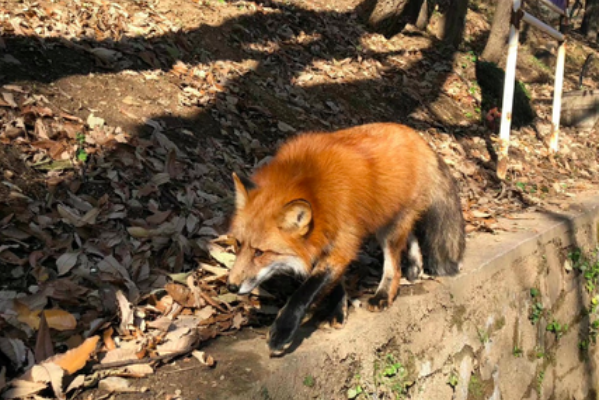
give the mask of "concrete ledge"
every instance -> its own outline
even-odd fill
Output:
[[[380,398],[391,398],[392,388],[380,386],[375,365],[381,365],[388,354],[406,367],[407,375],[402,380],[413,382],[408,390],[412,399],[534,399],[538,398],[585,399],[595,395],[599,381],[597,352],[590,352],[590,358],[580,358],[579,343],[588,328],[588,319],[580,312],[589,301],[581,276],[564,268],[567,248],[596,246],[599,226],[599,198],[594,197],[575,204],[565,213],[535,213],[519,215],[517,219],[504,219],[499,223],[513,231],[497,235],[481,234],[469,240],[463,273],[454,278],[426,281],[413,286],[402,286],[400,296],[392,308],[376,315],[363,309],[352,309],[347,326],[341,330],[318,330],[309,335],[294,352],[279,359],[269,359],[264,338],[258,336],[236,339],[224,338],[205,349],[219,359],[222,378],[230,384],[188,395],[214,399],[250,398],[263,399],[347,399],[347,389],[359,385],[367,392],[377,391]],[[533,300],[529,292],[532,287],[538,288],[543,306],[559,323],[569,323],[569,330],[559,341],[545,329],[549,322],[542,318],[534,326],[529,319]],[[451,376],[456,388],[447,383]]]

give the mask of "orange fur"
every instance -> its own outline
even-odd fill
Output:
[[[403,208],[419,212],[428,206],[429,191],[434,183],[430,178],[437,162],[435,155],[426,142],[411,128],[393,123],[382,123],[361,126],[330,133],[310,133],[295,137],[282,146],[274,159],[255,173],[252,180],[258,188],[249,190],[245,207],[238,209],[232,224],[231,234],[255,249],[296,254],[302,259],[308,271],[326,251],[333,257],[330,267],[339,269],[338,275],[342,274],[347,264],[354,258],[363,238],[390,223]],[[277,226],[278,215],[286,203],[302,198],[311,204],[313,216],[312,228],[306,237],[283,233]],[[250,270],[262,265],[250,262],[242,256],[231,272],[231,280],[237,282],[244,275],[258,273]]]
[[[280,354],[289,344],[308,308],[329,293],[333,305],[331,322],[338,326],[343,324],[347,310],[345,293],[340,280],[351,261],[356,257],[363,239],[370,234],[376,234],[385,254],[384,274],[376,293],[369,301],[369,310],[379,310],[390,306],[398,293],[401,271],[401,257],[411,235],[417,238],[423,252],[425,270],[442,275],[457,274],[464,247],[464,229],[457,189],[448,169],[416,131],[406,126],[390,123],[381,123],[361,126],[330,133],[308,133],[292,139],[282,146],[273,160],[255,173],[251,182],[243,182],[234,174],[236,193],[236,212],[229,232],[238,242],[237,259],[229,274],[228,285],[230,291],[245,294],[274,274],[284,272],[303,275],[306,279],[281,312],[270,331],[269,346],[273,354]]]

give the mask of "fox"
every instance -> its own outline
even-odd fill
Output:
[[[357,256],[363,241],[374,234],[384,254],[382,278],[374,294],[368,299],[367,308],[371,311],[381,311],[391,306],[398,295],[400,285],[402,256],[414,261],[419,258],[413,252],[419,250],[423,271],[430,275],[451,276],[459,272],[465,246],[465,227],[457,184],[445,162],[413,128],[395,123],[373,123],[330,132],[312,132],[299,135],[285,142],[268,163],[258,168],[250,179],[232,173],[235,192],[235,209],[228,232],[235,242],[236,259],[229,273],[226,285],[230,292],[245,295],[276,274],[292,274],[300,278],[301,285],[289,298],[270,328],[267,341],[271,356],[280,356],[289,348],[300,325],[311,307],[326,298],[330,306],[329,321],[333,327],[343,327],[347,318],[347,297],[343,284],[343,277],[349,265]],[[410,266],[407,279],[414,280],[420,267]]]

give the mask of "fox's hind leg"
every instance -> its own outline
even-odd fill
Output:
[[[423,256],[417,239],[413,232],[411,232],[408,237],[407,244],[402,256],[402,275],[411,282],[416,281],[421,275],[423,268]]]
[[[380,311],[390,306],[393,302],[398,293],[401,274],[401,256],[403,251],[406,247],[407,241],[417,216],[416,212],[411,212],[404,211],[396,219],[393,223],[381,229],[377,234],[377,238],[383,250],[384,256],[383,275],[376,292],[368,301],[368,309],[371,311]]]

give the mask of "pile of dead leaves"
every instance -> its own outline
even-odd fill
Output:
[[[64,399],[68,393],[97,385],[110,390],[128,390],[126,381],[108,379],[116,377],[142,377],[153,373],[156,365],[183,355],[192,354],[203,364],[210,368],[216,362],[211,356],[196,350],[200,344],[214,337],[238,330],[248,322],[249,309],[260,309],[262,305],[255,297],[242,299],[221,290],[228,271],[227,267],[204,264],[194,273],[172,274],[169,283],[156,283],[156,288],[132,303],[119,287],[127,286],[125,267],[113,257],[106,257],[98,266],[97,270],[91,269],[86,275],[81,268],[69,278],[59,278],[28,287],[29,294],[0,289],[0,351],[9,362],[0,372],[0,390],[6,389],[1,398],[13,399],[47,393],[50,388],[56,398]],[[228,266],[233,256],[227,251],[229,240],[224,236],[211,245],[213,254]],[[72,265],[77,256],[68,253],[57,262],[59,271]],[[82,286],[81,278],[95,280],[94,288]],[[7,370],[10,376],[20,371],[27,371],[7,382]],[[129,281],[129,298],[136,292],[133,282]],[[264,313],[272,313],[270,304]],[[110,385],[126,385],[114,388]]]
[[[3,398],[19,398],[46,392],[50,386],[57,398],[65,398],[66,393],[95,384],[106,377],[123,376],[139,377],[151,373],[156,364],[193,351],[202,343],[219,335],[236,331],[249,322],[249,310],[260,308],[260,301],[229,294],[224,287],[228,270],[234,260],[230,241],[218,234],[224,231],[230,200],[221,184],[224,173],[217,165],[198,162],[198,154],[189,155],[163,134],[160,124],[149,120],[153,133],[147,138],[131,137],[118,128],[106,126],[104,120],[91,114],[85,121],[57,109],[43,96],[36,96],[27,88],[8,84],[1,89],[0,110],[3,117],[0,141],[19,149],[21,161],[42,174],[47,191],[35,199],[20,188],[10,165],[6,166],[2,179],[11,191],[0,209],[0,274],[4,286],[0,290],[0,354],[4,366],[0,374],[0,390],[6,389]],[[215,363],[209,356],[197,354],[207,366]],[[211,149],[203,149],[203,155],[210,157]],[[193,274],[186,272],[191,268],[197,268]],[[226,161],[235,162],[233,155]]]

